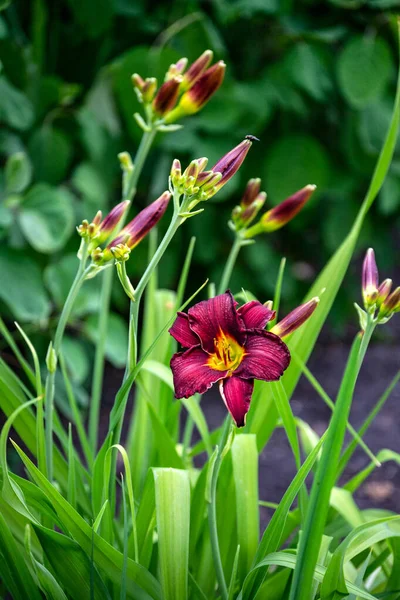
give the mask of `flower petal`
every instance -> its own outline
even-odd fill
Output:
[[[237,311],[242,318],[244,322],[246,329],[253,329],[255,328],[264,329],[267,323],[272,319],[273,319],[276,313],[274,311],[257,301],[250,301],[240,307]]]
[[[188,348],[199,345],[199,339],[197,335],[191,330],[189,324],[188,315],[182,312],[178,312],[177,317],[169,332],[183,347]]]
[[[247,340],[245,346],[245,355],[235,374],[246,379],[258,379],[266,381],[278,380],[290,363],[290,353],[285,343],[276,335],[261,329],[258,329],[247,332]]]
[[[175,393],[175,398],[187,398],[196,393],[203,394],[215,383],[226,376],[227,371],[219,371],[212,369],[207,365],[208,356],[199,345],[183,352],[177,353],[172,357],[170,365],[172,369]]]
[[[202,348],[209,353],[214,353],[214,340],[221,330],[234,338],[240,345],[244,344],[246,337],[244,330],[244,324],[242,319],[235,309],[236,304],[230,290],[222,294],[208,300],[200,302],[188,310],[190,328],[198,335],[201,341]]]
[[[247,380],[233,376],[220,381],[220,394],[226,406],[236,423],[237,427],[243,427],[245,424],[245,417],[249,409],[254,385],[254,381],[247,379]]]

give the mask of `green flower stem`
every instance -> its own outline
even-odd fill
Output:
[[[62,342],[63,335],[74,303],[84,280],[86,275],[87,249],[87,244],[83,244],[82,255],[77,273],[71,287],[58,322],[54,338],[53,348],[56,358],[58,358]],[[48,369],[45,387],[45,419],[46,429],[45,433],[46,453],[46,463],[48,480],[52,481],[53,477],[53,422],[54,402],[55,382],[56,368]]]
[[[232,273],[240,250],[244,245],[248,245],[249,241],[243,239],[237,235],[233,244],[225,266],[218,290],[218,294],[222,294],[228,289]]]
[[[225,420],[222,430],[220,441],[216,451],[216,456],[214,466],[211,462],[209,467],[213,468],[208,497],[208,520],[213,559],[220,593],[222,600],[228,600],[228,591],[225,579],[220,551],[218,536],[216,508],[216,499],[217,483],[224,452],[232,425],[232,420],[229,414]]]
[[[132,201],[137,191],[137,184],[147,157],[157,132],[156,128],[152,128],[150,132],[144,132],[134,160],[134,168],[122,200],[128,200]]]
[[[92,387],[88,426],[89,434],[89,442],[93,456],[95,456],[98,442],[98,433],[100,409],[103,381],[105,361],[105,348],[109,318],[110,301],[114,274],[114,269],[107,269],[103,276],[98,327],[98,341],[96,345],[92,383]],[[148,132],[144,132],[135,158],[133,171],[127,186],[123,194],[122,200],[132,200],[136,194],[137,184],[139,178],[146,159],[157,132],[155,128]]]
[[[128,352],[129,360],[125,372],[123,382],[129,377],[136,365],[137,343],[137,330],[140,305],[141,298],[151,277],[180,225],[184,222],[185,218],[180,216],[180,213],[185,211],[185,200],[181,208],[179,204],[180,194],[175,192],[173,198],[174,209],[172,218],[169,226],[166,232],[143,275],[142,276],[135,290],[135,302],[131,302],[130,306],[129,327],[129,347]],[[130,390],[130,386],[124,397],[123,404],[123,408],[117,424],[112,432],[112,444],[118,444],[120,440],[126,405]],[[115,482],[116,464],[116,458],[113,458],[110,482]],[[111,484],[110,494],[111,500],[111,506],[115,508],[115,486]]]

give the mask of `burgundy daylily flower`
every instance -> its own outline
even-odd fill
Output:
[[[175,322],[169,332],[186,350],[176,353],[171,360],[176,398],[189,397],[196,393],[204,393],[214,384],[219,382],[221,396],[238,427],[244,426],[246,415],[249,409],[255,379],[270,381],[278,380],[290,363],[290,353],[285,343],[276,335],[265,330],[266,324],[275,317],[275,312],[257,301],[248,302],[239,308],[231,293],[228,292],[197,304],[188,310],[188,314],[179,313]]]

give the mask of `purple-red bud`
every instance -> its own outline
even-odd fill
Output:
[[[272,327],[271,332],[280,337],[283,338],[289,335],[303,324],[312,315],[320,300],[319,297],[315,297],[296,308],[285,317],[278,323]]]
[[[310,198],[317,186],[313,185],[308,185],[303,188],[273,208],[262,215],[261,219],[246,232],[246,238],[252,238],[261,233],[268,233],[276,230],[284,226],[296,216]]]
[[[376,263],[374,251],[372,248],[369,248],[366,253],[363,264],[362,277],[362,293],[365,307],[368,308],[376,302],[377,298],[379,279],[378,269]]]
[[[213,52],[210,50],[206,50],[197,60],[193,62],[183,77],[183,80],[181,88],[185,91],[194,85],[194,84],[205,71],[210,64],[212,60],[213,56]]]
[[[104,219],[100,224],[97,234],[95,237],[97,244],[102,244],[112,233],[118,224],[122,219],[129,207],[131,201],[127,200],[120,203],[113,208]]]
[[[182,77],[175,76],[170,79],[163,84],[158,91],[153,101],[152,106],[155,113],[160,116],[163,116],[170,112],[174,107],[177,101],[179,93],[179,87],[182,80]]]
[[[214,193],[223,187],[233,176],[239,169],[243,162],[252,144],[252,141],[246,137],[242,142],[225,155],[212,167],[211,171],[214,173],[220,173],[222,177],[216,185],[216,189]]]
[[[392,280],[390,279],[385,279],[379,286],[377,290],[376,305],[377,303],[378,309],[382,304],[385,300],[386,300],[390,293],[392,285]]]
[[[378,318],[388,317],[392,315],[394,312],[398,312],[400,309],[400,287],[397,287],[386,299],[382,304],[380,308]]]
[[[261,184],[261,178],[251,178],[248,182],[240,202],[241,207],[244,208],[252,203],[256,198],[259,193]]]
[[[162,217],[166,210],[171,197],[170,192],[164,192],[160,197],[142,211],[121,231],[117,237],[108,244],[103,253],[103,262],[109,261],[112,257],[111,248],[116,247],[120,244],[126,244],[131,249],[138,245],[142,240],[158,222]]]
[[[265,192],[260,192],[256,197],[253,202],[246,207],[241,213],[241,220],[244,226],[248,226],[256,217],[259,212],[264,205],[266,200],[267,196]]]
[[[210,100],[211,96],[215,93],[222,83],[224,78],[226,66],[223,61],[220,61],[208,69],[199,77],[192,87],[183,94],[177,107],[172,111],[168,115],[165,119],[167,123],[171,123],[185,116],[196,113],[201,110],[206,103]]]

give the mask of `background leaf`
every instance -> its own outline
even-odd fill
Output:
[[[47,253],[51,253],[62,248],[73,230],[74,224],[73,196],[65,189],[52,187],[46,184],[36,184],[26,195],[18,217],[19,223],[26,238],[36,251]]]
[[[13,315],[20,321],[37,321],[45,319],[49,316],[50,310],[50,303],[46,292],[43,287],[42,277],[40,269],[34,259],[28,256],[22,251],[11,251],[3,246],[0,250],[0,277],[2,284],[0,287],[0,297],[7,305]]]
[[[344,95],[350,104],[356,107],[362,107],[379,97],[390,80],[393,67],[390,50],[384,39],[365,36],[356,36],[348,43],[340,55],[337,66],[338,72],[338,79]]]

